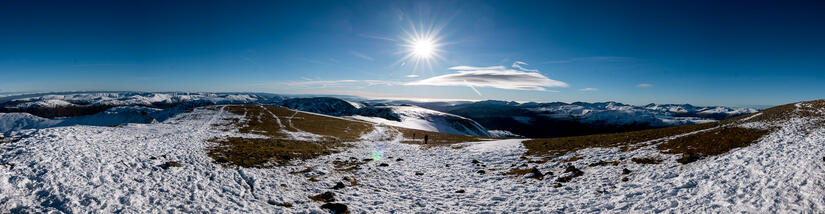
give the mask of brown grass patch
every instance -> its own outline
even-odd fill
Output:
[[[209,148],[208,155],[218,163],[226,165],[235,165],[243,167],[268,167],[272,165],[286,165],[293,160],[304,160],[330,154],[348,146],[345,142],[357,140],[362,134],[372,130],[372,124],[294,111],[282,107],[253,105],[231,105],[224,108],[228,112],[243,116],[243,119],[228,119],[225,126],[237,128],[240,133],[263,135],[267,138],[254,138],[232,137],[210,139],[218,145]],[[302,131],[324,136],[316,141],[292,140],[284,131],[296,132]]]
[[[639,164],[658,164],[664,161],[661,159],[653,157],[645,157],[643,158],[632,158],[631,161],[632,161]]]
[[[435,132],[420,130],[404,128],[397,127],[393,127],[398,131],[402,133],[403,137],[412,140],[405,141],[402,143],[415,144],[424,144],[424,138],[426,135],[428,139],[427,142],[428,145],[448,145],[458,143],[482,141],[486,139],[474,136],[452,134]]]
[[[638,143],[663,138],[680,134],[712,128],[720,125],[720,122],[708,123],[654,129],[621,133],[604,134],[570,137],[539,139],[533,139],[522,142],[527,150],[526,155],[535,156],[542,156],[552,158],[560,157],[570,152],[574,152],[588,148],[603,148],[625,146],[631,146]]]
[[[573,178],[581,176],[585,173],[574,166],[573,165],[569,165],[565,170],[564,173],[570,173],[569,175],[560,177],[557,180],[557,182],[562,183],[568,182],[572,180]]]
[[[359,160],[357,160],[353,158],[353,159],[348,160],[344,161],[338,160],[332,162],[332,165],[333,163],[335,169],[339,171],[353,171],[359,169],[361,165],[365,164],[371,161],[371,159]]]
[[[531,174],[532,175],[527,178],[532,178],[534,179],[541,180],[544,178],[544,174],[542,174],[536,167],[532,167],[534,168],[522,169],[516,168],[509,171],[504,174],[520,177],[523,177],[529,174]]]
[[[753,143],[763,136],[771,132],[771,130],[750,129],[730,126],[732,127],[724,127],[706,132],[686,136],[674,139],[659,145],[658,149],[669,154],[682,154],[681,158],[676,161],[685,164],[695,161],[708,156],[723,154],[735,148],[744,147]]]
[[[592,163],[587,166],[590,166],[592,167],[597,166],[609,166],[607,165],[615,166],[620,164],[620,161],[606,161],[600,160],[600,161],[596,163]]]

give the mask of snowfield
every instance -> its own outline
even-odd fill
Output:
[[[383,109],[388,109],[393,113],[399,116],[400,121],[395,121],[377,117],[372,117],[357,115],[349,117],[374,123],[414,129],[453,134],[458,134],[476,136],[490,136],[488,130],[476,122],[460,116],[450,114],[427,109],[415,106],[380,106],[374,108]]]
[[[543,164],[529,163],[522,156],[526,150],[518,139],[466,143],[432,147],[400,143],[401,138],[390,136],[381,125],[345,151],[305,161],[295,162],[295,166],[264,168],[222,167],[206,155],[207,148],[214,145],[206,139],[221,136],[238,136],[243,134],[222,130],[212,125],[221,119],[239,117],[220,110],[198,108],[192,112],[179,114],[161,123],[131,124],[119,127],[86,126],[80,125],[18,131],[4,143],[0,143],[0,213],[28,211],[35,212],[198,212],[311,213],[325,213],[320,203],[307,198],[327,191],[335,193],[336,203],[346,204],[353,213],[476,213],[556,213],[589,212],[623,213],[632,212],[773,213],[777,212],[812,213],[825,211],[825,163],[822,158],[825,147],[825,127],[812,125],[812,120],[797,119],[781,123],[781,128],[752,145],[685,165],[672,161],[676,156],[662,154],[651,148],[622,153],[616,148],[596,148],[577,151],[583,159],[573,164],[585,174],[557,188],[555,178],[564,175],[565,163],[551,161]],[[543,172],[553,172],[553,177],[542,180],[516,177],[502,174],[523,164],[535,166]],[[336,171],[329,161],[376,158],[353,172]],[[670,159],[661,164],[639,165],[627,159],[655,155]],[[345,178],[357,180],[357,184],[336,190],[330,188]],[[615,166],[587,166],[599,160],[626,160]],[[179,162],[182,167],[168,167],[165,162]],[[318,182],[309,181],[306,175],[317,176]],[[304,173],[291,173],[307,168],[312,169]],[[624,167],[633,172],[622,176]]]

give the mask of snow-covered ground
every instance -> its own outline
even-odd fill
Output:
[[[685,165],[670,161],[653,165],[639,165],[626,160],[639,156],[660,155],[655,150],[643,149],[621,154],[617,149],[586,149],[578,152],[583,159],[573,164],[585,173],[558,188],[554,179],[563,174],[565,163],[553,162],[536,165],[543,172],[552,172],[555,176],[541,180],[514,177],[501,174],[528,162],[520,157],[526,151],[518,139],[467,143],[441,147],[427,147],[399,143],[397,138],[388,137],[380,126],[347,151],[296,163],[296,166],[265,168],[226,168],[214,163],[206,154],[210,137],[240,134],[222,131],[211,125],[226,117],[239,117],[222,111],[200,108],[157,124],[130,124],[122,127],[72,126],[20,131],[12,141],[0,145],[0,212],[28,211],[97,212],[244,212],[267,213],[321,213],[321,203],[309,200],[308,196],[330,191],[335,193],[336,203],[346,204],[354,213],[452,213],[489,212],[493,213],[652,212],[772,213],[776,212],[811,213],[825,211],[825,163],[822,158],[825,147],[825,127],[810,128],[808,120],[794,120],[784,123],[779,131],[772,133],[753,145]],[[383,157],[370,162],[353,172],[336,172],[329,161]],[[359,184],[338,190],[330,189],[345,176],[357,180]],[[617,160],[625,158],[619,166],[585,166],[588,162]],[[307,174],[318,175],[318,182],[311,182],[303,175],[289,173],[311,167]],[[182,167],[160,167],[167,161],[180,162]],[[625,167],[633,172],[628,175],[620,175]],[[282,207],[282,203],[290,203],[293,207]]]
[[[455,115],[436,111],[415,106],[378,106],[379,109],[388,109],[393,113],[399,116],[400,121],[395,121],[377,117],[363,116],[361,115],[349,116],[356,119],[367,121],[374,123],[414,129],[454,134],[478,136],[490,136],[488,130],[476,122],[470,119]]]

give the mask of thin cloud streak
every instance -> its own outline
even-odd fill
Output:
[[[367,60],[372,61],[376,60],[375,59],[362,53],[355,51],[350,51],[350,54],[356,57]]]
[[[511,65],[512,67],[517,69],[521,71],[534,72],[538,72],[538,70],[536,69],[529,69],[522,67],[528,65],[527,63],[520,61],[516,61]]]
[[[636,88],[650,88],[654,87],[654,85],[646,83],[642,83],[637,85],[636,84]]]

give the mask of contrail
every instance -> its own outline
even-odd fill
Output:
[[[483,96],[475,87],[470,84],[465,80],[464,79],[465,84],[475,91],[478,95],[483,97]]]

